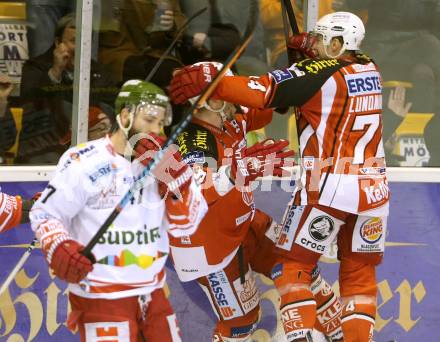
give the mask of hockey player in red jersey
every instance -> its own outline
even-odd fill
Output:
[[[169,251],[168,233],[175,237],[192,235],[208,208],[199,187],[195,182],[191,168],[180,160],[180,155],[175,145],[166,150],[153,173],[157,178],[148,175],[141,188],[135,191],[133,200],[123,209],[93,249],[94,263],[80,253],[84,245],[88,243],[142,172],[144,167],[164,140],[158,137],[164,125],[171,124],[170,102],[162,90],[153,84],[137,80],[130,80],[123,85],[116,101],[117,125],[111,135],[70,148],[60,159],[54,176],[40,198],[34,205],[31,212],[31,223],[50,267],[59,278],[69,283],[69,299],[72,310],[67,323],[70,328],[78,327],[82,341],[114,340],[135,342],[144,339],[151,342],[181,341],[175,315],[164,293],[165,271],[164,267]]]
[[[281,167],[287,162],[286,158],[293,156],[293,151],[284,151],[289,142],[283,140],[275,141],[269,139],[247,148],[246,133],[263,127],[272,121],[272,109],[257,110],[241,107],[237,113],[237,106],[222,100],[210,99],[197,113],[177,141],[184,160],[193,166],[203,189],[209,208],[196,233],[190,237],[170,238],[172,256],[177,273],[183,282],[196,279],[208,297],[218,318],[212,341],[250,341],[252,332],[256,329],[259,316],[259,297],[253,272],[262,273],[269,277],[276,256],[274,252],[278,225],[265,213],[255,208],[251,187],[258,176],[269,175],[281,175],[282,171]],[[323,280],[317,271],[314,277],[313,288],[319,303],[326,304],[329,308],[337,304],[338,300],[327,283]],[[317,324],[318,329],[331,337],[341,333],[337,318],[332,323],[337,323],[330,330],[328,324]],[[218,63],[202,62],[195,65],[220,69],[222,65]],[[254,158],[258,159],[257,167],[252,163],[247,163]],[[225,77],[233,75],[229,70]],[[240,167],[245,170],[237,171]]]
[[[22,223],[26,223],[29,222],[29,211],[35,200],[39,197],[40,193],[37,193],[32,199],[28,200],[24,200],[19,196],[14,196],[6,194],[7,193],[0,192],[0,233],[7,231]]]
[[[4,232],[20,224],[22,220],[22,200],[20,196],[12,196],[5,193],[0,192],[0,233]]]
[[[316,319],[317,307],[310,288],[312,270],[320,257],[333,240],[337,239],[340,268],[340,289],[343,302],[342,324],[345,342],[364,342],[372,340],[376,310],[377,285],[375,278],[375,268],[381,261],[383,256],[388,212],[389,189],[386,177],[382,135],[382,87],[381,76],[374,62],[359,50],[365,31],[363,23],[357,16],[347,12],[338,12],[321,17],[311,34],[298,36],[290,40],[294,47],[310,56],[284,70],[275,70],[259,77],[224,77],[211,97],[255,108],[269,108],[295,106],[302,164],[301,181],[294,192],[292,201],[288,206],[277,245],[282,261],[273,268],[272,277],[281,296],[280,305],[286,333],[289,341],[307,341]],[[183,69],[175,76],[171,85],[172,98],[178,103],[200,92],[206,86],[205,75],[216,70],[191,66]]]

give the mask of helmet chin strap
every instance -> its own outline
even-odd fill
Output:
[[[129,118],[128,126],[126,127],[124,127],[122,123],[120,114],[119,113],[116,117],[116,121],[119,127],[123,132],[127,139],[129,139],[129,132],[131,129],[133,125],[134,119],[134,114],[136,109],[133,109],[133,105],[132,107],[129,111]]]
[[[223,104],[221,108],[219,109],[213,109],[206,101],[203,106],[204,107],[208,110],[216,113],[219,114],[220,118],[221,118],[222,124],[226,121],[227,121],[227,116],[224,110],[226,107],[226,101],[223,101]]]

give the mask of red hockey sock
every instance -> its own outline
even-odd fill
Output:
[[[333,291],[330,285],[319,275],[311,284],[311,290],[316,301],[317,311],[317,318],[315,324],[315,328],[331,339],[332,342],[343,341],[343,337],[341,323],[342,306],[339,299]]]
[[[343,306],[342,319],[342,328],[345,342],[372,342],[374,327],[375,322],[376,308],[376,304],[357,304],[352,300]]]
[[[280,310],[287,341],[303,342],[304,341],[312,341],[310,335],[315,323],[316,315],[316,303],[310,290],[303,288],[299,288],[293,292],[289,292],[281,296]]]

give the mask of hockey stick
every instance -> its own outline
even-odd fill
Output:
[[[34,248],[35,248],[38,241],[37,238],[34,238],[27,248],[25,252],[7,278],[2,285],[0,289],[0,297],[9,286],[24,264],[31,254]]]
[[[282,13],[284,32],[285,39],[289,65],[291,65],[298,59],[294,50],[290,49],[288,45],[289,37],[289,33],[291,29],[293,34],[298,34],[299,30],[292,6],[290,0],[282,0],[281,3],[282,9]],[[286,15],[287,12],[287,17]]]
[[[283,8],[284,6],[284,11],[286,11],[289,19],[290,25],[291,30],[292,28],[292,33],[296,34],[299,33],[299,30],[296,19],[291,2],[291,0],[283,0],[282,3]]]
[[[101,226],[97,232],[81,253],[93,261],[91,251],[98,241],[103,235],[125,206],[129,203],[135,192],[143,187],[145,179],[157,165],[164,155],[165,149],[175,142],[177,138],[183,131],[190,122],[193,114],[198,111],[200,106],[205,103],[214,90],[221,79],[227,71],[236,61],[248,45],[253,36],[254,31],[258,20],[258,5],[257,0],[252,0],[250,4],[249,13],[249,17],[246,29],[241,43],[228,58],[225,62],[223,67],[214,78],[212,82],[207,86],[188,111],[182,120],[172,132],[170,136],[165,143],[162,149],[157,152],[154,157],[144,169],[140,176],[136,180],[112,212]]]
[[[167,56],[174,46],[179,39],[182,34],[193,20],[207,10],[207,7],[201,9],[195,13],[190,17],[189,17],[179,30],[176,32],[175,37],[166,50],[160,57],[159,59],[154,66],[145,79],[146,82],[149,82],[157,71],[158,69],[161,65],[166,56]]]

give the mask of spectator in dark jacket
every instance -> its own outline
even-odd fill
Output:
[[[16,126],[10,110],[8,104],[8,97],[11,93],[14,87],[11,81],[7,75],[0,73],[0,163],[2,163],[5,152],[13,146],[15,142],[16,138]]]
[[[45,163],[56,162],[66,147],[59,144],[59,139],[67,134],[70,128],[72,112],[74,60],[75,48],[75,38],[76,32],[74,15],[70,14],[59,20],[56,31],[54,45],[42,55],[27,61],[23,67],[21,87],[21,98],[24,110],[23,121],[23,129],[20,135],[20,141],[18,161],[22,163]],[[91,64],[90,87],[90,106],[98,107],[109,116],[113,116],[112,108],[117,90],[112,75],[100,65],[92,60]]]

